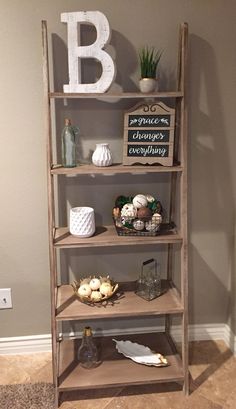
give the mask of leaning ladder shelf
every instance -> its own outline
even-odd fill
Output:
[[[137,385],[164,382],[182,382],[185,395],[189,393],[188,352],[188,254],[187,231],[187,117],[186,94],[186,79],[188,36],[188,25],[184,22],[180,27],[177,85],[177,91],[146,94],[136,92],[93,94],[68,94],[60,92],[52,92],[50,88],[48,50],[47,26],[46,22],[42,20],[43,60],[43,65],[45,121],[47,140],[47,169],[48,203],[51,302],[52,353],[53,361],[53,378],[56,391],[56,407],[58,407],[60,393],[64,391],[130,385]],[[53,141],[51,101],[62,98],[97,99],[106,101],[113,98],[120,99],[141,99],[150,97],[154,99],[173,99],[176,103],[176,125],[174,155],[174,163],[173,167],[159,166],[124,166],[120,164],[116,164],[108,168],[99,168],[92,165],[80,165],[71,169],[67,169],[58,164],[53,163]],[[135,177],[141,174],[164,173],[170,174],[171,194],[169,212],[169,219],[172,221],[176,210],[177,184],[179,178],[180,204],[180,228],[170,234],[152,237],[118,237],[113,226],[102,226],[101,232],[99,226],[94,236],[84,240],[73,237],[69,233],[68,228],[56,226],[54,188],[55,178],[60,176],[101,174],[106,175],[127,174]],[[167,278],[162,284],[165,291],[163,295],[149,303],[137,298],[134,293],[134,283],[125,283],[121,284],[125,295],[119,304],[114,309],[107,305],[106,309],[91,309],[85,304],[78,303],[70,285],[58,285],[57,278],[57,251],[68,248],[105,247],[109,250],[109,246],[137,246],[145,244],[150,245],[166,244],[168,248],[168,255]],[[103,347],[102,364],[89,373],[77,364],[74,353],[78,340],[74,339],[64,340],[60,334],[58,326],[61,322],[88,319],[124,318],[137,316],[165,316],[165,329],[163,333],[130,335],[125,337],[156,349],[156,344],[168,360],[169,366],[162,368],[156,368],[139,365],[138,372],[136,364],[127,359],[122,359],[115,349],[110,337],[103,337],[100,341]],[[181,358],[170,335],[171,323],[171,318],[177,315],[181,317],[182,327],[182,341]],[[180,292],[173,283],[172,270],[173,248],[177,244],[181,247]]]

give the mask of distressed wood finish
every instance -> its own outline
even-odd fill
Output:
[[[163,235],[153,236],[124,236],[118,236],[116,232],[115,228],[112,224],[111,226],[104,226],[96,227],[96,231],[94,236],[86,238],[82,238],[71,235],[67,227],[63,227],[55,229],[54,244],[55,247],[66,248],[71,248],[75,247],[79,248],[96,247],[127,246],[164,244],[173,243],[182,243],[182,237],[177,233],[171,233]]]
[[[148,346],[152,349],[164,355],[170,364],[166,367],[157,368],[138,364],[118,353],[115,348],[115,344],[110,337],[94,338],[101,353],[101,365],[91,370],[84,369],[78,364],[76,354],[79,344],[79,340],[69,341],[63,341],[61,347],[59,390],[62,391],[77,389],[98,388],[97,389],[115,386],[120,386],[150,384],[164,382],[183,382],[184,375],[181,361],[177,353],[173,351],[167,337],[161,333],[154,333],[145,335],[137,334],[134,336],[115,336],[114,338],[118,340],[126,339]]]
[[[50,280],[51,306],[51,322],[52,344],[52,356],[53,380],[55,387],[55,406],[58,407],[59,398],[58,383],[58,364],[57,325],[55,317],[56,299],[57,292],[56,291],[57,286],[56,277],[56,252],[53,244],[54,238],[55,214],[54,184],[51,172],[52,162],[52,135],[51,131],[52,127],[51,122],[51,107],[49,95],[50,90],[49,75],[48,52],[48,45],[47,26],[46,21],[42,21],[42,35],[43,57],[43,73],[44,95],[45,117],[46,148],[47,152],[47,181],[48,203],[48,223],[49,245]]]
[[[53,165],[52,168],[51,173],[55,175],[79,175],[85,174],[92,175],[97,174],[112,175],[128,173],[127,174],[139,175],[153,173],[164,173],[168,172],[169,173],[182,172],[182,166],[176,165],[170,167],[168,166],[153,166],[155,165],[147,166],[142,165],[138,166],[137,165],[133,166],[123,166],[123,164],[115,164],[108,167],[98,167],[91,164],[85,165],[84,164],[73,168],[65,168],[60,165]]]
[[[131,317],[170,314],[179,314],[183,312],[183,308],[180,297],[174,286],[170,286],[169,282],[162,280],[162,295],[152,301],[148,302],[135,294],[136,286],[135,282],[120,283],[118,291],[107,304],[100,304],[100,303],[93,305],[82,303],[74,293],[71,285],[63,285],[58,288],[57,305],[57,310],[56,320],[63,320],[90,319],[101,318],[99,319],[122,317]]]
[[[51,319],[53,362],[53,377],[56,390],[56,398],[55,407],[58,407],[59,395],[63,390],[99,388],[103,387],[175,381],[183,383],[183,392],[189,394],[188,351],[188,245],[187,222],[187,103],[186,99],[187,83],[186,75],[188,40],[188,26],[185,22],[180,28],[177,86],[177,91],[146,94],[135,92],[114,93],[108,92],[103,94],[91,93],[73,93],[51,92],[49,81],[47,27],[44,20],[42,26],[43,48],[43,70],[47,159],[48,214],[50,267],[51,275]],[[64,168],[59,164],[53,164],[53,148],[51,119],[52,115],[51,103],[60,98],[96,99],[98,104],[115,103],[121,99],[145,100],[147,104],[171,98],[175,108],[175,134],[173,146],[174,166],[140,165],[130,165],[116,164],[106,168],[101,168],[88,164],[69,169]],[[54,189],[56,185],[57,177],[81,175],[107,175],[128,174],[135,177],[157,173],[170,173],[170,205],[168,211],[169,220],[175,221],[177,213],[180,220],[180,228],[162,235],[141,237],[137,236],[118,236],[114,226],[96,226],[95,236],[84,239],[73,236],[68,232],[68,227],[57,227],[55,221],[55,208]],[[93,248],[97,247],[128,246],[152,246],[151,250],[160,245],[165,245],[168,250],[168,263],[167,280],[162,281],[164,293],[155,300],[148,302],[137,296],[134,291],[134,283],[121,283],[119,292],[106,307],[90,306],[83,304],[78,300],[69,284],[60,286],[57,277],[58,269],[56,256],[60,254],[60,249],[82,248],[90,248],[92,255]],[[60,335],[63,321],[84,321],[88,319],[110,319],[142,316],[165,317],[165,334],[156,333],[130,336],[125,335],[125,339],[130,339],[151,347],[166,356],[170,365],[165,368],[154,368],[138,365],[117,353],[114,344],[109,337],[96,340],[102,348],[102,364],[93,370],[87,371],[80,367],[76,359],[78,340],[62,341],[64,334]],[[182,318],[182,347],[181,360],[177,353],[175,345],[171,337],[171,318],[177,315]],[[174,255],[173,248],[180,249],[180,292],[173,283]]]
[[[184,382],[183,389],[186,395],[189,393],[189,375],[188,371],[189,355],[188,330],[188,237],[187,214],[187,191],[188,187],[187,170],[187,129],[187,120],[188,118],[186,92],[187,94],[187,73],[188,51],[188,26],[186,23],[182,25],[181,46],[180,74],[179,81],[179,86],[184,95],[180,102],[181,110],[180,147],[180,158],[183,169],[180,180],[181,203],[180,210],[180,218],[181,230],[183,237],[183,243],[181,249],[181,293],[184,310],[182,318],[182,356],[184,372]]]
[[[154,98],[179,98],[183,97],[183,93],[180,91],[176,91],[172,92],[156,92],[150,93],[130,92],[124,92],[120,93],[112,92],[108,92],[102,95],[98,95],[97,93],[70,93],[54,92],[50,92],[49,95],[50,98],[60,99],[61,98],[66,99],[64,98],[73,99],[96,99],[102,102],[108,99],[115,99],[113,100],[122,99],[144,99],[151,100]]]

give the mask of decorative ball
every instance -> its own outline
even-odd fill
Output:
[[[120,219],[122,226],[120,227],[126,226],[124,227],[131,228],[132,226],[132,224],[133,218],[129,218],[124,216],[120,218]]]
[[[139,219],[138,219],[134,221],[133,224],[134,229],[138,231],[142,231],[144,229],[145,225],[144,221],[143,221]]]
[[[89,284],[91,289],[92,290],[98,290],[100,287],[101,283],[99,279],[94,277],[94,278],[91,279]]]
[[[162,218],[161,214],[157,213],[154,213],[152,217],[152,221],[157,224],[161,224],[162,222]]]
[[[124,205],[121,210],[121,216],[122,216],[133,219],[134,218],[135,218],[137,214],[137,210],[132,203],[128,203]]]
[[[156,200],[155,199],[153,196],[148,194],[147,196],[146,194],[146,198],[148,202],[148,203],[152,203]]]
[[[102,298],[102,293],[101,295],[100,291],[92,291],[91,295],[90,297],[92,301],[100,301]]]
[[[149,221],[145,223],[145,229],[150,232],[155,232],[159,230],[160,227],[161,226],[152,221]]]
[[[147,205],[147,200],[146,196],[142,194],[140,194],[136,195],[133,199],[133,203],[134,207],[138,209],[142,207],[146,207]]]
[[[90,296],[92,291],[89,284],[84,284],[80,286],[78,290],[78,294],[82,297],[88,297]]]
[[[152,217],[152,213],[150,209],[146,207],[140,207],[142,208],[138,209],[138,218],[142,219],[143,221],[147,221]]]
[[[112,288],[111,284],[107,282],[103,282],[100,287],[100,293],[105,296],[110,296],[112,293]]]

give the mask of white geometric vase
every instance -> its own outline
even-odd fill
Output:
[[[83,238],[89,237],[93,235],[95,231],[95,220],[94,209],[90,207],[75,207],[70,210],[70,223],[69,230],[72,235]]]
[[[107,167],[112,165],[113,161],[112,155],[108,143],[99,143],[101,144],[96,144],[96,148],[92,156],[92,163],[96,166],[103,167]]]

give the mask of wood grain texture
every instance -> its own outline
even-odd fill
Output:
[[[86,238],[81,238],[71,235],[67,227],[62,227],[55,229],[54,246],[58,248],[71,248],[75,247],[79,248],[98,247],[129,246],[140,245],[152,245],[159,244],[178,243],[182,243],[182,237],[177,233],[171,233],[163,235],[139,237],[135,236],[118,236],[116,232],[115,228],[112,224],[111,226],[97,226],[94,236]]]
[[[57,315],[56,320],[75,320],[84,319],[128,317],[147,316],[169,314],[179,314],[183,312],[183,307],[181,303],[181,300],[175,288],[171,286],[168,282],[163,280],[162,283],[162,295],[151,301],[146,301],[135,294],[136,284],[135,282],[120,283],[118,291],[111,299],[108,303],[104,303],[88,304],[82,303],[74,293],[71,285],[63,285],[58,288]]]
[[[189,374],[188,370],[189,356],[188,327],[188,222],[188,206],[187,208],[188,190],[187,163],[188,129],[187,124],[188,115],[187,104],[187,73],[188,51],[188,23],[183,23],[181,27],[180,46],[180,69],[179,86],[183,93],[183,97],[180,102],[180,120],[181,124],[180,131],[180,159],[183,169],[180,180],[180,217],[181,231],[183,235],[183,242],[181,248],[181,288],[182,300],[184,308],[184,311],[182,319],[182,357],[184,372],[184,378],[183,391],[187,396],[189,392]]]
[[[59,390],[61,391],[77,389],[100,388],[115,386],[123,386],[138,384],[180,381],[183,381],[183,370],[180,358],[171,348],[167,338],[164,334],[160,333],[144,334],[139,334],[132,336],[116,336],[116,340],[130,340],[137,343],[148,346],[153,350],[162,354],[167,358],[169,365],[166,367],[157,368],[138,364],[120,354],[116,351],[115,344],[110,337],[94,338],[101,355],[101,364],[97,367],[90,370],[83,369],[78,363],[77,358],[77,352],[79,345],[79,340],[66,341],[62,341],[61,348],[61,354],[59,373]]]
[[[107,92],[103,94],[105,102],[108,99],[127,99],[125,98],[131,99],[133,98],[138,99],[142,99],[146,98],[150,100],[150,99],[155,98],[180,98],[183,96],[183,92],[179,91],[175,91],[171,92],[166,92],[146,93],[148,94],[137,92],[124,92],[120,93],[112,92]],[[90,94],[82,93],[74,93],[54,92],[50,92],[49,95],[50,98],[55,98],[55,99],[59,98],[65,99],[63,98],[74,99],[96,99],[99,101],[103,102],[102,95],[98,95],[97,93],[88,93]]]
[[[47,38],[47,29],[46,22],[42,22],[43,44],[43,66],[45,117],[47,140],[48,200],[49,232],[49,248],[51,279],[52,335],[54,383],[56,387],[56,408],[59,392],[64,390],[103,387],[162,382],[179,381],[183,382],[183,389],[186,395],[189,391],[188,352],[188,249],[187,214],[187,146],[188,141],[187,124],[187,103],[186,99],[187,79],[188,24],[184,23],[180,27],[179,55],[178,62],[177,91],[169,92],[158,92],[147,94],[136,92],[127,92],[117,93],[107,92],[103,94],[91,93],[67,93],[50,91],[49,76]],[[58,164],[52,164],[53,142],[51,119],[51,99],[95,99],[99,105],[109,102],[114,103],[122,99],[145,100],[150,103],[158,99],[165,99],[172,98],[176,111],[176,122],[173,148],[174,166],[130,165],[115,164],[108,168],[99,168],[92,165],[80,165],[75,168],[67,169]],[[129,174],[137,175],[165,172],[171,173],[170,191],[171,201],[169,212],[172,221],[172,216],[176,211],[180,211],[180,231],[176,231],[163,235],[143,237],[132,236],[128,237],[118,236],[115,229],[114,225],[97,227],[95,235],[85,239],[78,238],[70,235],[67,227],[55,227],[55,207],[54,192],[55,176],[92,175],[100,174],[104,175]],[[57,264],[56,253],[57,249],[78,248],[90,248],[92,253],[93,247],[128,246],[146,245],[157,246],[165,243],[169,248],[168,269],[168,282],[163,283],[164,294],[150,303],[138,297],[133,290],[125,288],[123,297],[114,299],[114,303],[104,308],[91,307],[83,304],[75,297],[69,284],[57,288]],[[164,315],[166,334],[150,334],[125,337],[151,347],[166,356],[170,365],[165,368],[152,368],[136,364],[117,353],[113,343],[109,337],[98,340],[102,349],[102,364],[92,371],[87,371],[79,366],[76,358],[78,345],[78,340],[58,342],[59,330],[62,320],[70,320],[125,317],[132,317],[137,316],[152,316]],[[170,330],[171,317],[176,314],[182,316],[182,362],[177,354],[174,344],[169,334]],[[174,286],[170,285],[173,275],[174,264],[171,259],[173,247],[177,242],[181,245],[181,291],[179,295]],[[175,206],[178,197],[180,206]],[[175,183],[178,176],[180,183]]]
[[[49,78],[48,48],[48,43],[47,26],[46,21],[42,21],[42,41],[43,63],[43,81],[44,91],[45,123],[46,144],[47,162],[47,188],[48,210],[48,225],[49,247],[50,278],[51,322],[52,344],[52,353],[53,379],[54,385],[57,385],[57,378],[56,374],[57,362],[57,353],[56,332],[57,332],[55,316],[54,312],[56,307],[56,291],[55,293],[56,285],[56,260],[55,249],[53,246],[53,240],[55,220],[55,210],[54,187],[54,182],[51,174],[52,158],[52,144],[51,121],[51,108],[49,96],[50,85]],[[56,398],[58,395],[57,390],[56,392]]]
[[[149,166],[139,165],[127,166],[123,166],[123,164],[114,164],[108,167],[97,167],[91,164],[83,164],[73,168],[65,168],[60,165],[53,165],[51,171],[52,175],[82,175],[86,174],[90,175],[99,174],[109,175],[124,174],[131,174],[136,175],[154,173],[175,173],[182,172],[183,168],[179,165],[175,165],[170,167],[168,166],[163,166],[153,165]]]

